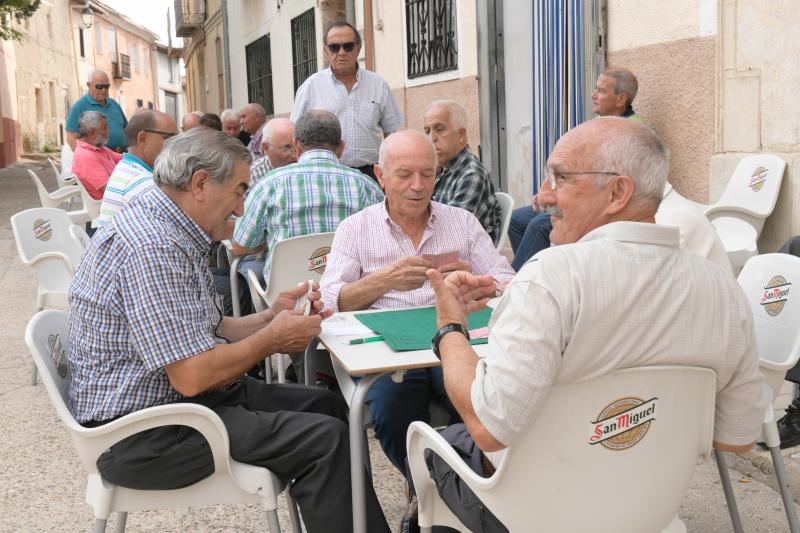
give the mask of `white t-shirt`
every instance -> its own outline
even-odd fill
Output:
[[[733,276],[720,267],[680,248],[678,228],[645,223],[617,222],[593,230],[575,244],[552,247],[540,252],[522,267],[503,294],[490,320],[489,355],[479,361],[471,390],[472,404],[479,419],[489,432],[506,446],[513,445],[516,435],[538,414],[552,384],[583,381],[624,368],[670,364],[708,367],[717,373],[717,387],[714,440],[738,446],[754,442],[760,433],[764,410],[752,315],[744,295]],[[491,453],[493,463],[500,457]]]

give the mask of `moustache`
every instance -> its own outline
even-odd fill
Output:
[[[563,211],[556,205],[550,205],[545,207],[542,212],[558,218],[563,218]]]

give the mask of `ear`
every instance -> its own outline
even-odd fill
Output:
[[[467,132],[465,128],[460,128],[458,131],[458,135],[459,141],[465,144],[467,143]]]
[[[137,145],[141,145],[146,143],[147,133],[148,132],[143,131],[139,131],[137,134]]]
[[[376,176],[378,182],[381,188],[385,191],[385,185],[384,181],[383,174],[384,173],[382,168],[379,164],[375,164],[377,165],[374,165],[373,170]]]
[[[202,201],[209,200],[211,177],[205,169],[200,169],[193,174],[189,185],[189,193],[198,201]]]
[[[302,145],[297,139],[294,139],[293,144],[294,142],[295,151],[298,157],[304,152]]]
[[[336,151],[337,159],[341,159],[342,156],[345,148],[345,141],[341,140],[338,147]]]
[[[621,108],[622,109],[626,109],[628,104],[628,95],[625,93],[620,92],[622,93],[620,93],[616,95],[617,107]]]
[[[629,205],[633,197],[636,188],[634,180],[630,176],[624,175],[619,176],[614,176],[609,184],[607,184],[608,189],[606,194],[609,194],[609,201],[605,210],[608,215],[613,216],[625,210]]]

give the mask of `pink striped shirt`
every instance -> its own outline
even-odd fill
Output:
[[[505,284],[514,276],[514,272],[505,258],[497,252],[490,238],[473,214],[463,209],[432,202],[428,224],[418,248],[414,249],[412,241],[389,216],[384,201],[369,207],[343,220],[337,228],[321,284],[321,294],[325,307],[338,311],[339,292],[345,284],[352,283],[405,256],[421,256],[425,254],[440,254],[457,251],[461,260],[469,264],[474,274],[491,274],[498,283]],[[434,292],[427,280],[421,288],[410,291],[389,291],[372,304],[371,308],[402,308],[434,305]]]

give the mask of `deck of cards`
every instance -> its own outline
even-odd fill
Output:
[[[460,257],[458,251],[453,251],[440,254],[423,254],[422,258],[427,260],[431,262],[434,268],[440,268],[446,265],[459,261]]]
[[[307,290],[305,294],[298,298],[294,310],[302,309],[305,316],[311,315],[312,303],[310,299],[310,296],[313,291],[313,286],[314,280],[309,279],[307,282],[308,286]]]

